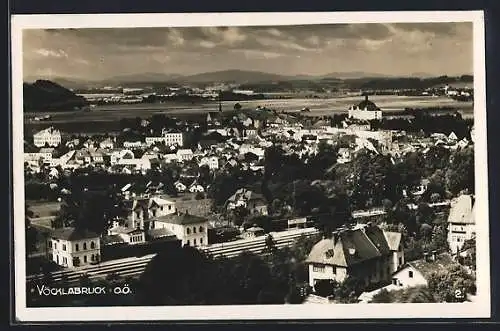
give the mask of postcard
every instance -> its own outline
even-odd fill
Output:
[[[430,12],[231,13],[74,15],[13,15],[12,20],[12,87],[15,304],[15,317],[22,322],[116,321],[355,320],[425,318],[490,318],[490,288],[484,20],[482,11]]]

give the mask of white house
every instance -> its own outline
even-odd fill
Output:
[[[60,131],[53,128],[54,127],[50,127],[48,128],[38,132],[33,135],[33,141],[34,145],[38,147],[42,147],[46,145],[47,144],[50,146],[55,147],[61,144],[61,140],[62,140]]]
[[[339,148],[338,153],[337,163],[344,164],[342,163],[347,163],[351,161],[351,151],[347,148]]]
[[[99,143],[99,147],[102,149],[113,149],[114,147],[114,143],[112,139],[110,138],[106,138],[106,139],[102,141]]]
[[[198,184],[195,182],[189,186],[189,192],[194,193],[199,192],[203,192],[205,191],[202,185]]]
[[[125,227],[118,226],[112,228],[108,230],[108,235],[118,235],[124,242],[129,244],[130,245],[140,244],[145,242],[145,232],[141,229]]]
[[[448,235],[447,239],[451,252],[454,253],[458,252],[462,247],[465,241],[469,240],[475,237],[475,221],[473,197],[470,195],[461,195],[452,202],[448,219]]]
[[[208,245],[208,220],[202,217],[191,215],[186,211],[185,213],[178,212],[177,213],[155,218],[152,222],[152,229],[164,228],[175,234],[178,239],[181,240],[183,245],[196,247]]]
[[[139,141],[126,141],[123,143],[123,147],[126,148],[141,148],[143,146],[143,142]]]
[[[181,193],[186,191],[187,187],[187,186],[182,183],[183,182],[177,181],[174,183],[175,189],[176,187],[177,192],[181,192]]]
[[[145,158],[137,158],[131,159],[123,158],[118,161],[117,165],[126,166],[136,170],[142,170],[142,171],[151,169],[151,162],[149,159]]]
[[[99,235],[85,230],[78,230],[74,228],[62,228],[51,231],[52,232],[47,240],[48,254],[47,258],[59,265],[70,268],[99,262],[101,256],[100,249],[100,242]]]
[[[117,164],[121,159],[133,159],[135,158],[134,154],[131,150],[127,150],[117,149],[110,152],[109,151],[110,161],[111,165]]]
[[[191,160],[192,159],[194,155],[191,149],[179,149],[176,154],[179,162]]]
[[[146,137],[145,140],[146,145],[149,146],[153,145],[157,143],[164,143],[165,141],[164,137],[150,136],[148,137]]]
[[[184,142],[184,134],[181,132],[165,132],[164,134],[163,132],[164,141],[167,146],[172,145],[183,146]]]
[[[348,117],[360,120],[381,120],[383,115],[381,110],[372,102],[368,100],[368,95],[365,95],[365,100],[358,104],[349,108],[348,113]]]
[[[426,254],[424,258],[419,260],[409,262],[392,275],[391,285],[396,286],[399,288],[405,288],[421,286],[427,286],[430,275],[434,272],[437,272],[445,270],[454,263],[451,257],[447,254],[437,255],[435,252],[430,254]]]
[[[405,261],[404,256],[404,250],[402,238],[402,233],[398,232],[383,231],[385,237],[390,250],[391,250],[392,254],[391,268],[391,272],[395,272],[404,265]]]
[[[219,161],[218,157],[213,155],[214,156],[207,156],[200,159],[199,164],[200,167],[206,165],[212,170],[220,168],[219,167]]]

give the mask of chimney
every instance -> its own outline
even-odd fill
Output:
[[[435,250],[434,249],[431,253],[431,259],[432,261],[436,261],[436,259],[437,251]]]
[[[429,259],[429,254],[426,252],[424,252],[423,255],[425,261],[428,262],[429,262],[430,258]]]

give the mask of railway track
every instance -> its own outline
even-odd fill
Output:
[[[156,254],[152,254],[140,258],[116,260],[101,264],[75,270],[66,270],[53,272],[50,276],[53,282],[63,282],[68,285],[74,285],[79,283],[82,275],[87,275],[90,280],[101,279],[110,274],[116,274],[122,277],[132,277],[139,276],[145,269],[147,265]],[[209,254],[215,257],[222,257],[233,258],[245,251],[260,254],[264,249],[266,245],[266,236],[262,236],[251,240],[243,240],[220,244],[216,244],[199,248],[200,250]],[[297,239],[302,236],[310,236],[318,233],[318,230],[310,228],[298,230],[276,233],[272,233],[276,247],[281,248],[291,245]],[[27,281],[33,283],[42,280],[44,276],[40,274],[38,275],[32,275],[27,277]]]

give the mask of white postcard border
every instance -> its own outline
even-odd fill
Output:
[[[149,320],[196,321],[219,320],[254,320],[269,319],[273,320],[338,319],[465,318],[489,318],[491,313],[489,241],[488,179],[487,166],[485,65],[484,15],[482,11],[421,11],[417,12],[383,12],[253,13],[136,14],[62,15],[13,15],[11,21],[12,75],[13,172],[15,283],[15,310],[18,321],[33,322],[76,321],[140,321]],[[96,307],[26,308],[24,205],[23,140],[22,29],[59,28],[94,28],[188,26],[236,26],[356,23],[383,23],[422,22],[474,22],[474,97],[475,155],[477,250],[477,295],[475,303],[406,304],[385,304],[381,307],[374,304],[298,305],[205,306],[131,307]]]

